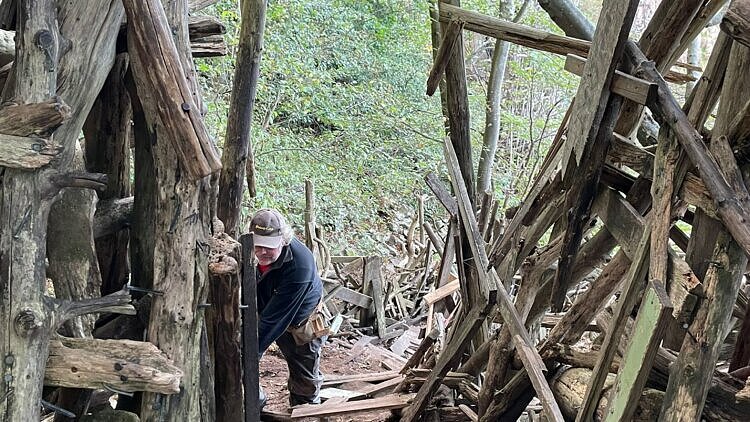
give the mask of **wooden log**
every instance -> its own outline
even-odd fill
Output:
[[[190,43],[191,55],[196,58],[220,57],[228,55],[228,48],[223,36],[219,35],[213,35],[194,39]]]
[[[437,89],[447,66],[449,57],[452,55],[454,47],[463,29],[464,21],[451,20],[448,25],[443,34],[443,39],[438,50],[427,80],[427,87],[426,92],[428,96],[432,96]]]
[[[192,13],[206,8],[218,2],[218,0],[189,0],[188,3],[188,10]]]
[[[23,104],[13,103],[7,104],[0,107],[0,131],[4,134],[26,137],[33,135],[39,137],[47,137],[55,131],[62,124],[71,117],[71,108],[59,97],[55,96],[36,103]]]
[[[455,199],[440,181],[434,173],[430,172],[425,177],[426,183],[434,193],[436,197],[452,217],[458,215],[458,207]]]
[[[750,2],[743,0],[733,0],[725,13],[720,25],[721,29],[735,40],[744,45],[750,48]]]
[[[552,311],[561,312],[567,290],[559,288],[568,284],[583,234],[583,227],[588,221],[590,210],[596,191],[601,171],[609,146],[610,135],[620,110],[621,99],[615,96],[610,103],[610,86],[614,72],[623,50],[637,7],[637,1],[618,1],[604,5],[610,11],[594,33],[591,55],[584,68],[584,72],[588,77],[581,81],[576,96],[579,100],[573,103],[567,141],[563,146],[561,160],[564,184],[568,189],[564,206],[568,211],[565,222],[565,235],[553,287],[551,301]]]
[[[613,392],[609,399],[605,420],[612,421],[632,420],[661,342],[671,314],[672,306],[661,280],[652,280],[649,284],[638,311],[638,315],[634,327],[634,331],[637,335],[632,336],[629,343],[613,387]]]
[[[139,86],[139,91],[148,89],[148,97],[142,95],[142,101],[155,101],[149,107],[155,110],[167,136],[167,140],[175,150],[181,166],[193,181],[200,179],[221,169],[221,164],[217,149],[210,137],[195,102],[167,22],[167,18],[161,3],[154,0],[141,1],[125,0],[123,4],[128,15],[128,48],[133,68],[133,74]],[[160,45],[159,54],[153,54],[153,45]]]
[[[242,246],[214,223],[214,234],[209,243],[211,249],[209,265],[211,280],[209,297],[210,305],[206,311],[206,320],[212,335],[208,339],[215,376],[214,393],[216,409],[216,420],[225,420],[240,421],[244,420],[241,345],[241,324],[240,293],[242,282],[242,270],[237,263],[242,261]]]
[[[648,269],[651,227],[647,225],[644,229],[639,242],[637,250],[630,268],[626,277],[625,288],[620,297],[611,326],[607,333],[601,349],[599,358],[593,371],[593,375],[587,388],[585,398],[575,421],[591,421],[601,396],[601,392],[606,378],[607,371],[601,368],[609,368],[619,343],[620,338],[625,328],[625,321],[628,317],[637,299]]]
[[[191,41],[214,35],[221,35],[226,33],[226,28],[225,24],[213,16],[199,15],[190,15],[188,18],[188,28],[189,38]]]
[[[79,339],[59,337],[50,341],[50,349],[44,379],[45,386],[97,389],[110,388],[126,392],[149,391],[167,394],[172,394],[179,391],[182,372],[164,353],[151,343],[126,340]]]
[[[618,95],[622,96],[642,105],[646,105],[648,101],[652,101],[656,94],[657,86],[650,82],[642,80],[620,71],[616,70],[610,87],[612,92]],[[572,54],[567,54],[564,69],[578,76],[583,76],[586,59]]]
[[[8,168],[23,169],[36,169],[48,165],[60,152],[62,148],[58,145],[45,139],[37,137],[25,137],[2,134],[0,132],[0,165]]]
[[[134,197],[130,197],[100,201],[98,202],[93,221],[93,232],[94,238],[98,238],[115,233],[129,226],[131,221],[134,203]]]

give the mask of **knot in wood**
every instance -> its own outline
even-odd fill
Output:
[[[27,336],[43,326],[42,320],[32,309],[26,308],[19,312],[15,320],[15,325],[16,331],[19,336]]]
[[[40,30],[35,34],[34,41],[36,46],[43,50],[48,50],[52,48],[54,41],[54,37],[49,30]]]

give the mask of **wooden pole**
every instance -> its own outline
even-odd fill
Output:
[[[259,380],[259,356],[258,333],[257,285],[254,261],[253,239],[252,234],[245,234],[240,237],[240,242],[242,246],[242,297],[244,303],[242,309],[242,352],[244,397],[245,413],[244,422],[255,422],[260,420],[260,408],[259,395],[260,391]]]

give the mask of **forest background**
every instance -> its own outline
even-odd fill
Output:
[[[243,197],[243,222],[256,208],[277,207],[295,223],[301,223],[305,203],[304,182],[311,179],[315,187],[317,223],[323,228],[323,237],[334,254],[390,254],[403,238],[416,211],[418,196],[430,197],[423,177],[432,170],[443,178],[446,173],[442,148],[445,132],[439,94],[429,97],[425,94],[425,83],[433,60],[429,12],[430,0],[275,0],[268,3],[264,41],[251,136],[255,156],[257,197]],[[564,70],[564,57],[510,45],[502,90],[498,144],[490,177],[492,193],[506,207],[519,203],[543,159],[576,90],[578,78]],[[237,0],[222,0],[205,11],[216,16],[227,25],[228,56],[197,61],[205,101],[208,105],[207,122],[220,146],[223,142],[239,32],[240,11]],[[473,154],[477,169],[485,131],[486,100],[495,40],[464,31],[464,40]],[[559,34],[563,34],[535,1],[512,0],[462,2],[462,7]],[[660,1],[642,0],[630,38],[637,38]],[[427,199],[424,218],[439,228],[446,217],[435,199]],[[602,3],[595,0],[573,1],[595,23]],[[705,63],[712,36],[704,37],[699,46],[699,63]],[[685,87],[673,87],[678,99],[684,94]]]

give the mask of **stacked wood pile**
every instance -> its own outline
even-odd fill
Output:
[[[388,396],[357,404],[363,392],[319,406],[321,410],[295,409],[291,416],[330,415],[378,405],[398,408],[401,421],[440,420],[440,405],[431,400],[440,386],[448,387],[466,420],[538,420],[540,413],[548,420],[745,420],[750,412],[750,318],[745,277],[750,251],[750,210],[747,187],[750,74],[745,70],[750,59],[748,40],[750,1],[734,0],[729,6],[707,65],[684,105],[678,103],[666,82],[690,79],[672,67],[690,43],[727,1],[663,1],[637,43],[628,39],[638,1],[606,0],[598,26],[592,26],[568,0],[548,0],[539,2],[568,36],[559,36],[475,13],[442,1],[434,14],[444,34],[427,87],[430,94],[445,75],[443,95],[450,132],[444,146],[452,192],[433,174],[426,181],[450,215],[447,232],[426,239],[442,258],[434,263],[422,259],[421,266],[437,274],[423,281],[418,277],[406,288],[403,283],[372,293],[384,301],[375,307],[380,338],[395,328],[388,319],[396,309],[426,320],[420,343],[396,376],[387,372],[371,390],[384,389]],[[565,69],[582,76],[578,91],[540,172],[521,205],[500,216],[492,197],[474,192],[463,64],[462,32],[467,30],[567,57]],[[656,121],[656,133],[638,126],[644,112]],[[706,124],[715,111],[713,126]]]

